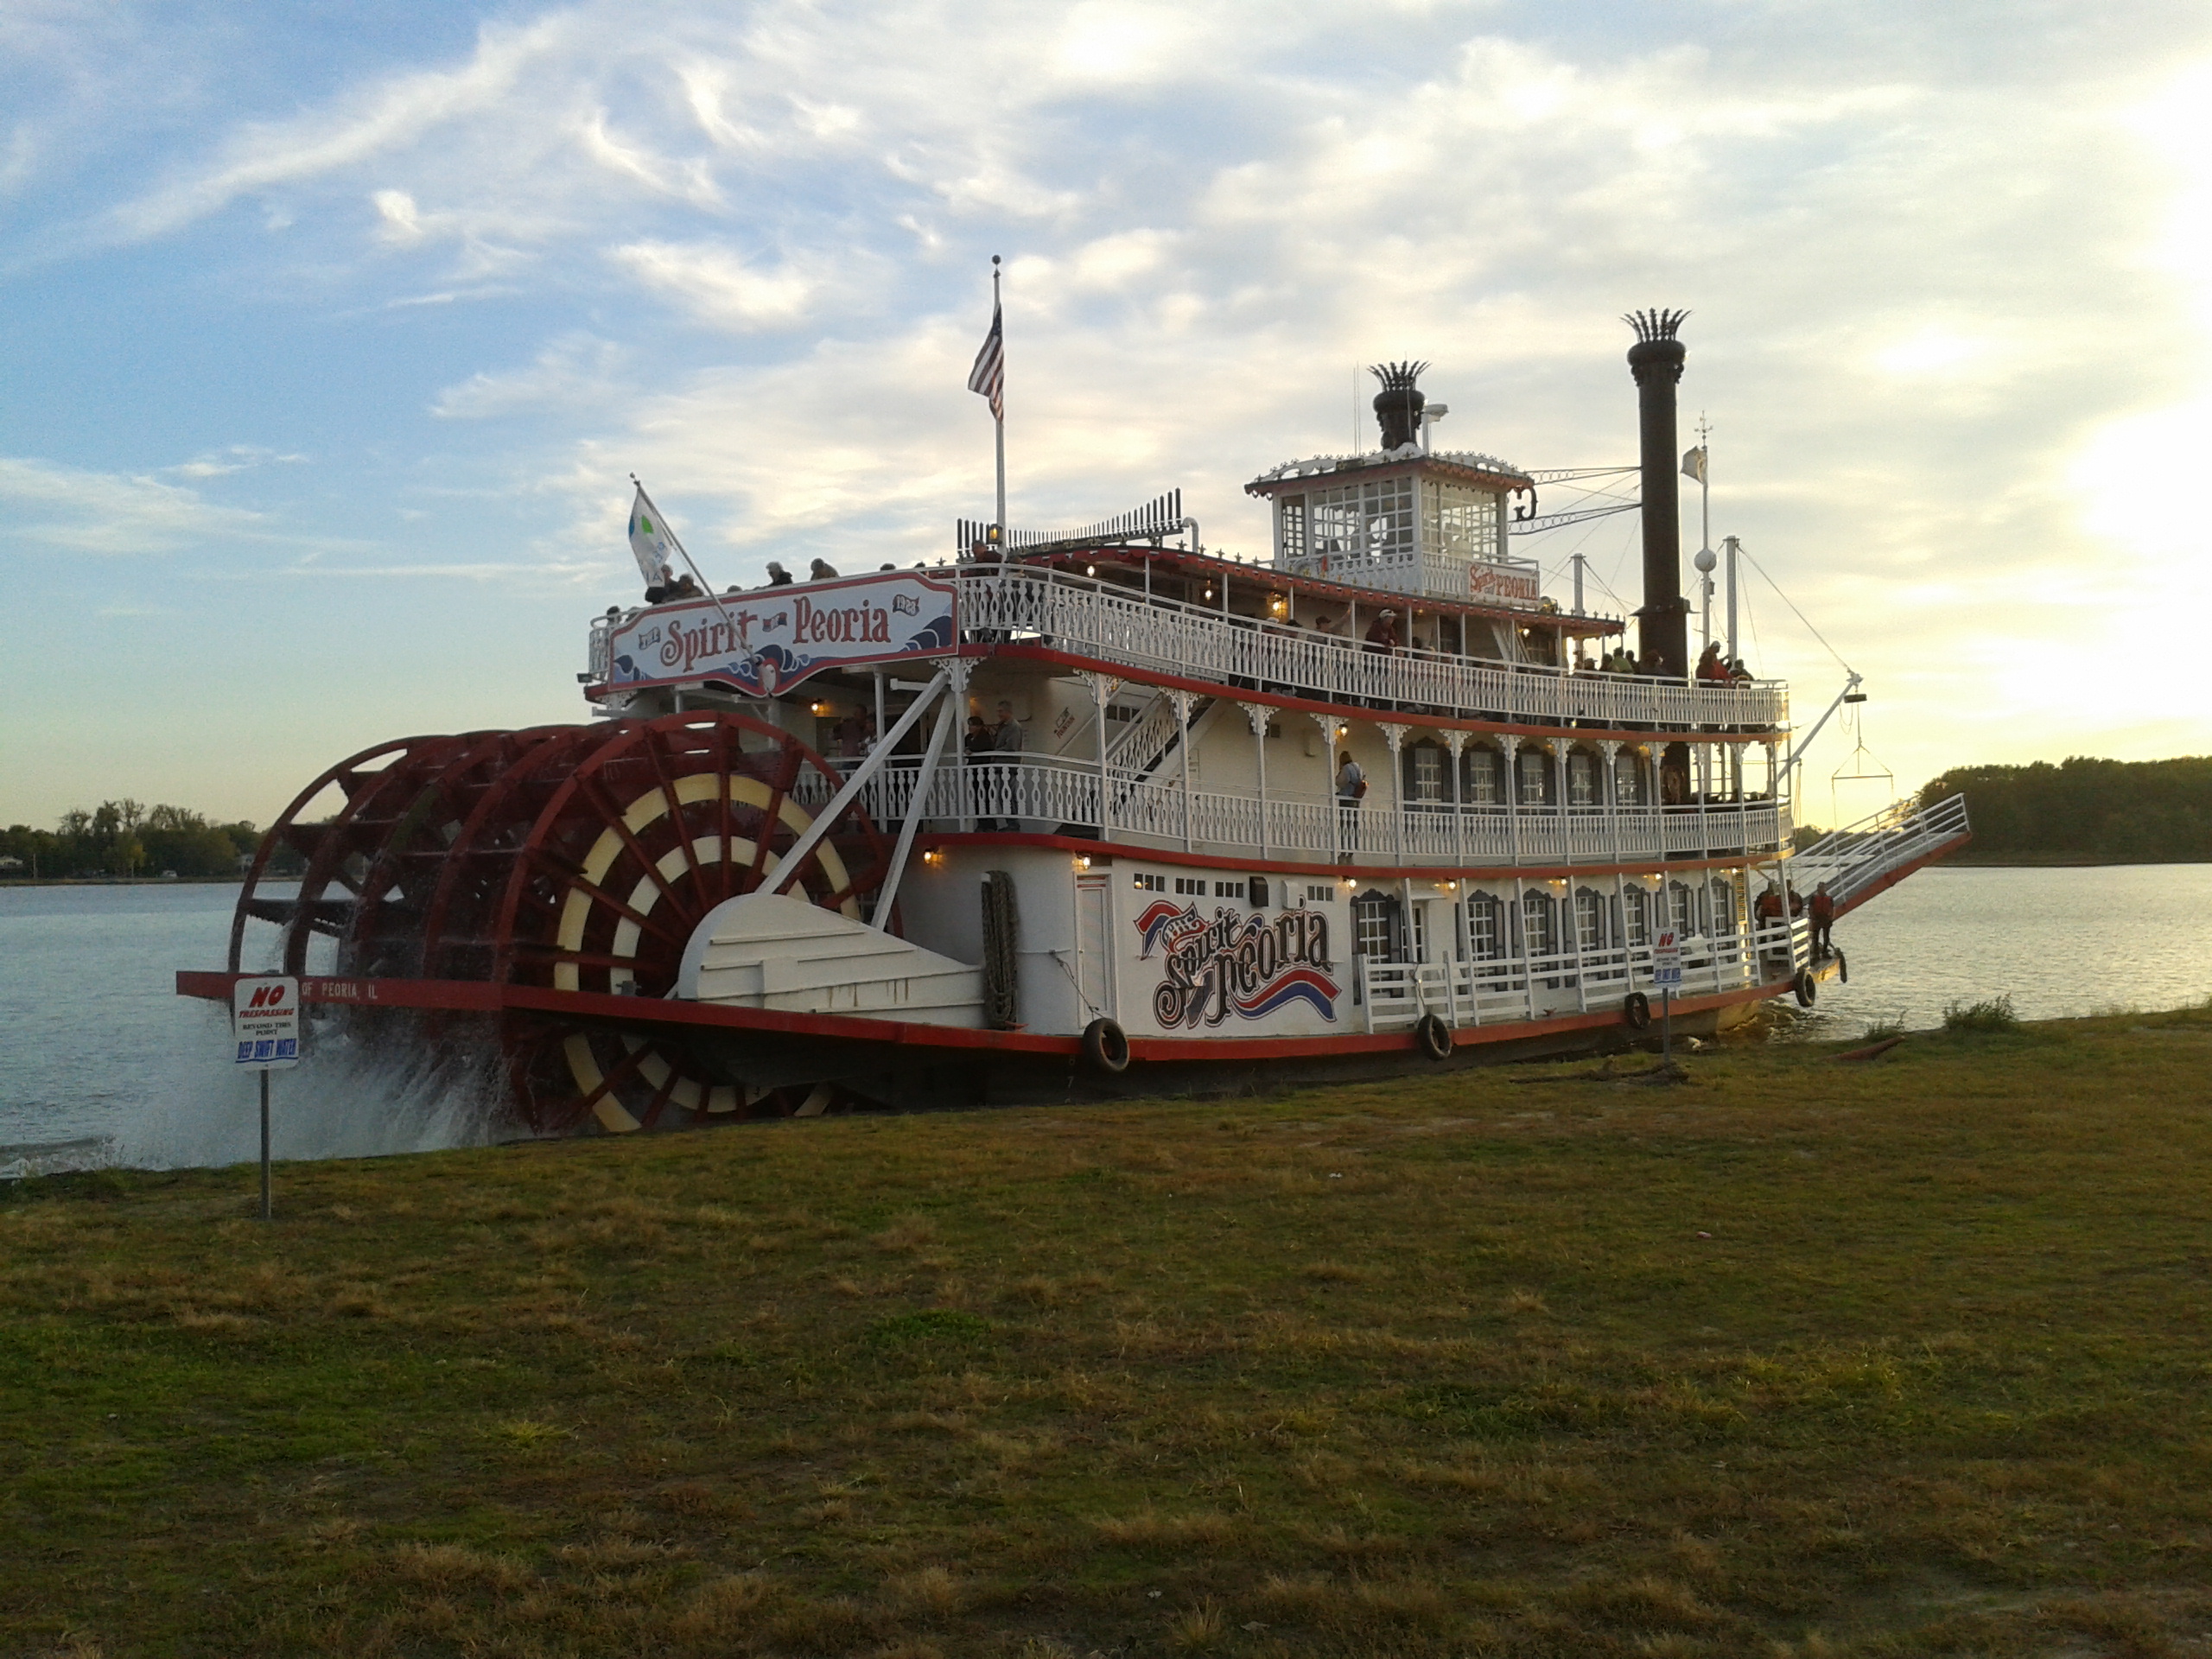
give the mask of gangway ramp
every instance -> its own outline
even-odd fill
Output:
[[[1965,796],[1957,793],[1927,806],[1916,800],[1902,801],[1852,825],[1831,832],[1789,860],[1789,885],[1797,893],[1810,893],[1822,882],[1827,883],[1840,916],[1859,906],[1928,863],[1964,845],[1971,837]]]

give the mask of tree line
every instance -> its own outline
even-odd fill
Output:
[[[252,821],[219,823],[196,811],[165,804],[147,807],[128,798],[65,812],[51,832],[17,823],[0,833],[0,879],[158,876],[173,873],[181,877],[226,875],[237,873],[240,858],[253,853],[262,836]]]
[[[2120,862],[2212,861],[2212,755],[2138,762],[2073,757],[2056,764],[1955,767],[1929,782],[1919,794],[1921,804],[1932,804],[1953,793],[1964,792],[1974,836],[1967,855],[1992,862],[2008,857]]]

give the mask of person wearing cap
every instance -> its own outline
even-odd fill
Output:
[[[778,562],[772,560],[768,562],[766,568],[767,578],[766,585],[772,586],[791,585],[793,579],[789,571]]]
[[[1396,625],[1396,611],[1386,607],[1378,613],[1365,633],[1366,650],[1386,654],[1395,650],[1401,644]]]

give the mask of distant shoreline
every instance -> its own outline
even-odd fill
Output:
[[[2154,860],[2132,860],[2067,854],[2027,855],[1978,857],[1969,854],[1944,858],[1929,868],[2152,868],[2166,866],[2194,867],[2211,863],[2212,860],[2166,859]]]

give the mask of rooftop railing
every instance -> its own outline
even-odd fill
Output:
[[[1339,704],[1387,708],[1474,720],[1651,729],[1769,731],[1787,721],[1787,692],[1781,682],[1751,682],[1723,686],[1567,671],[1549,666],[1490,663],[1452,653],[1407,647],[1384,652],[1296,626],[1153,596],[1063,569],[994,565],[958,569],[960,625],[969,641],[1035,642],[1138,670]]]

